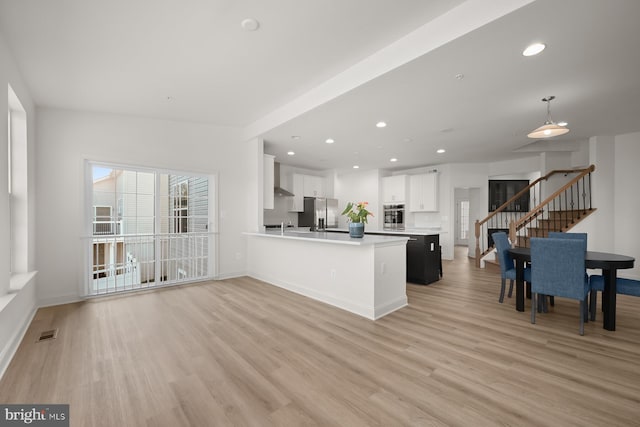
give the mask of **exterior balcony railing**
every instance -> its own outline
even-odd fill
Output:
[[[93,235],[117,235],[121,234],[122,221],[112,220],[93,220]]]
[[[183,233],[139,234],[135,235],[107,234],[88,236],[87,254],[91,267],[87,270],[86,295],[96,295],[113,293],[210,279],[214,273],[212,255],[216,245],[216,233],[206,232],[190,232]]]

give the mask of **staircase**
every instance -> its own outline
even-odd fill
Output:
[[[490,236],[495,231],[507,231],[510,239],[514,246],[529,247],[531,237],[546,237],[550,231],[567,231],[595,211],[591,204],[591,173],[595,171],[596,166],[592,165],[586,169],[572,170],[556,170],[534,181],[507,201],[483,220],[475,222],[476,250],[475,266],[480,267],[482,258],[493,251],[493,242]],[[507,210],[515,201],[528,196],[535,207],[528,212],[513,212]],[[555,184],[560,187],[537,205],[543,193],[549,193],[549,186]]]
[[[516,235],[516,242],[515,246],[522,247],[529,247],[530,237],[548,237],[549,232],[559,231],[560,232],[566,232],[583,219],[595,211],[595,209],[587,209],[585,210],[552,211],[548,212],[547,218],[537,220],[536,226],[527,227],[526,231],[526,235]]]

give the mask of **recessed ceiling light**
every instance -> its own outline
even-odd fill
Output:
[[[465,76],[463,75],[465,74],[459,73],[455,75],[455,78],[459,80],[465,79],[464,78]]]
[[[376,124],[376,127],[381,128],[383,128],[387,126],[387,124],[383,121],[381,121]]]
[[[335,141],[333,139],[329,138],[324,141],[328,144],[333,144]]]
[[[557,125],[562,126],[568,126],[568,122],[564,121],[561,121],[557,123]]]
[[[539,43],[536,43],[529,45],[522,53],[523,56],[533,56],[538,54],[544,50],[546,46],[545,44]]]
[[[354,169],[359,169],[359,166],[358,165],[354,165],[353,168]]]
[[[241,21],[241,28],[245,31],[256,31],[259,27],[259,23],[256,19],[252,18],[247,18]]]
[[[173,97],[172,96],[168,96],[167,95],[166,100],[170,102],[173,101]]]
[[[446,152],[446,150],[444,149],[439,149],[436,151],[438,154],[442,154]]]
[[[287,155],[291,156],[295,155],[295,152],[293,151],[289,151],[288,150]]]
[[[299,140],[301,137],[297,135],[293,135],[292,137],[291,135],[291,139],[295,140]]]
[[[391,157],[390,162],[397,162],[398,159],[396,158],[392,158]]]

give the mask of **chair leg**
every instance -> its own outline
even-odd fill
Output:
[[[505,291],[506,284],[506,280],[507,279],[503,278],[501,280],[501,287],[499,299],[499,303],[503,303]]]
[[[514,284],[514,280],[510,280],[510,285],[508,295],[509,299],[510,298],[512,297],[512,293]]]
[[[554,296],[550,296],[549,299],[551,307],[552,306],[556,305],[555,304]]]
[[[589,302],[588,295],[586,295],[584,301],[583,314],[584,322],[587,323],[589,322]]]
[[[579,332],[582,337],[584,334],[584,314],[583,316],[585,305],[585,301],[581,300],[580,303],[580,323]]]
[[[532,293],[531,298],[531,323],[534,324],[535,324],[535,314],[537,310],[536,307],[536,294],[534,293]]]
[[[597,298],[597,290],[591,290],[589,300],[590,298],[590,320],[595,322],[596,318]]]

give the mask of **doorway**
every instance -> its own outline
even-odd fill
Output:
[[[455,223],[454,230],[455,234],[454,243],[455,246],[468,246],[468,239],[470,228],[470,224],[469,215],[470,209],[469,190],[465,188],[455,188]]]

